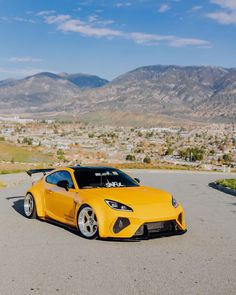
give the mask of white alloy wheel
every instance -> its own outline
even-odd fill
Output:
[[[25,196],[24,201],[24,212],[26,216],[26,217],[31,218],[35,217],[35,211],[36,213],[35,206],[35,202],[33,196],[29,193]]]
[[[78,228],[80,232],[83,237],[91,239],[96,237],[98,233],[98,224],[96,216],[94,210],[90,207],[86,205],[79,211],[78,218],[77,223],[78,221]]]

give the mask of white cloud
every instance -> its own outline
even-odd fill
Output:
[[[35,23],[35,20],[29,18],[19,17],[18,16],[14,17],[5,17],[1,16],[0,19],[0,21],[14,22],[14,21],[18,22],[31,23]]]
[[[68,15],[54,15],[50,16],[43,16],[44,21],[49,24],[55,24],[58,30],[65,33],[70,32],[78,33],[84,36],[91,37],[112,39],[115,38],[120,38],[134,41],[135,43],[145,45],[151,46],[158,45],[161,43],[174,47],[183,47],[187,46],[204,47],[202,48],[210,47],[210,42],[205,40],[190,38],[181,38],[176,36],[168,35],[150,34],[139,32],[126,32],[106,27],[110,23],[105,21],[99,20],[96,15],[91,17],[86,21],[82,21],[79,19],[75,19]],[[101,24],[105,25],[105,27],[101,27]]]
[[[158,12],[163,13],[171,9],[169,5],[167,4],[163,4],[159,7]]]
[[[52,14],[56,12],[55,10],[44,10],[46,11],[41,11],[36,14],[37,16],[41,16],[48,15]]]
[[[175,47],[179,47],[194,46],[204,48],[211,48],[211,46],[209,42],[204,40],[199,39],[185,38],[177,38],[170,42],[170,43],[171,46]]]
[[[27,18],[19,17],[13,17],[13,20],[16,21],[28,23],[35,23],[35,21],[31,19]]]
[[[132,3],[128,2],[122,2],[124,3],[120,2],[118,3],[117,4],[116,2],[115,7],[121,8],[119,7],[128,7],[132,5]]]
[[[211,3],[215,4],[223,8],[225,8],[231,10],[236,10],[236,1],[234,0],[211,0]]]
[[[58,15],[44,16],[44,18],[46,22],[46,23],[50,24],[54,24],[63,22],[68,20],[72,17],[70,15],[66,15],[62,14],[63,15]]]
[[[196,12],[202,9],[203,7],[199,5],[195,5],[197,6],[193,6],[189,11],[190,12]]]
[[[236,25],[236,1],[234,0],[211,0],[211,3],[218,5],[220,8],[220,10],[208,13],[206,16],[214,20],[219,23],[224,24],[230,25],[231,24]]]
[[[210,47],[210,42],[209,42],[205,40],[190,38],[181,38],[171,35],[159,35],[155,34],[135,33],[130,33],[129,36],[132,40],[139,44],[148,45],[158,45],[162,42],[163,44],[163,42],[172,47],[178,47],[193,46],[202,47],[207,48],[205,47]]]
[[[230,12],[220,11],[219,12],[215,12],[209,13],[208,12],[207,17],[212,19],[219,23],[228,25],[232,24],[236,25],[236,12],[228,13]]]
[[[108,38],[117,37],[122,37],[123,33],[120,31],[107,28],[95,27],[89,24],[87,24],[78,20],[77,20],[72,19],[65,22],[63,22],[58,25],[58,29],[61,31],[66,32],[75,32],[80,33],[85,36],[94,37],[104,37]]]
[[[174,40],[177,38],[174,36],[162,35],[152,34],[148,34],[144,33],[134,32],[135,33],[130,33],[129,32],[128,37],[137,43],[142,44],[147,44],[154,43],[159,44],[159,42],[169,42]]]
[[[92,23],[97,21],[98,19],[98,15],[90,15],[88,18],[88,22]]]
[[[88,18],[88,22],[95,25],[100,25],[105,26],[111,24],[115,23],[114,22],[114,20],[108,20],[100,19],[100,17],[98,15],[94,14],[95,15],[90,15]]]
[[[43,60],[39,58],[27,57],[11,57],[7,59],[6,60],[13,63],[20,63],[24,62],[22,63],[35,62],[40,62]]]

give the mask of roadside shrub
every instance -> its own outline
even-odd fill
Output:
[[[32,145],[33,141],[33,139],[31,138],[24,137],[22,141],[22,144]]]
[[[126,157],[126,161],[135,161],[136,159],[134,155],[128,154]]]
[[[184,150],[180,150],[179,153],[180,157],[191,162],[194,162],[203,160],[204,154],[204,150],[196,147],[197,148],[188,148]]]
[[[151,158],[147,156],[143,159],[143,162],[146,164],[150,164],[151,162]]]

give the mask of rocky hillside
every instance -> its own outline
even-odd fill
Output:
[[[39,73],[41,74],[34,75],[21,80],[5,81],[7,82],[0,84],[0,106],[1,112],[4,110],[9,111],[13,110],[17,113],[23,111],[31,111],[36,110],[39,108],[49,109],[47,110],[49,111],[55,108],[61,107],[62,103],[66,105],[67,101],[74,97],[78,95],[80,91],[78,87],[72,83],[57,76],[51,73]]]
[[[109,81],[105,79],[103,79],[99,77],[94,75],[80,74],[68,74],[64,73],[60,75],[60,76],[76,85],[82,89],[86,89],[95,88],[101,87],[107,84]]]
[[[20,80],[12,79],[8,79],[0,82],[0,111],[12,112],[13,110],[17,113],[24,112],[37,112],[37,110],[48,112],[53,111],[67,110],[68,106],[73,103],[73,102],[83,89],[100,87],[106,84],[108,81],[95,76],[80,74],[75,74],[71,75],[67,74],[55,74],[47,72],[43,72]]]
[[[88,111],[92,104],[93,109],[102,111],[105,110],[124,110],[135,113],[143,113],[160,114],[180,118],[213,119],[232,120],[236,120],[236,69],[227,69],[216,67],[189,67],[167,66],[150,66],[143,67],[127,73],[117,78],[110,83],[96,91],[91,90],[83,94],[78,101],[80,109],[86,107]],[[85,105],[84,99],[85,95],[87,98],[87,105]]]
[[[205,121],[203,120],[218,121],[236,121],[236,68],[229,69],[218,67],[213,67],[191,66],[187,67],[173,66],[158,66],[148,66],[139,68],[118,77],[110,82],[95,76],[91,76],[80,74],[69,75],[64,73],[55,75],[51,73],[42,73],[20,80],[6,80],[0,82],[0,108],[1,112],[12,110],[13,107],[16,112],[57,112],[62,111],[76,114],[90,112],[96,113],[103,112],[112,116],[113,112],[122,112],[154,116],[159,115],[172,118]]]

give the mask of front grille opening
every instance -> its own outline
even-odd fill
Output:
[[[177,223],[176,220],[170,220],[168,221],[145,223],[138,228],[140,229],[138,229],[133,237],[138,238],[150,238],[166,236],[172,235],[176,234],[181,233],[181,229]]]
[[[174,230],[174,225],[172,221],[167,221],[163,222],[159,222],[147,223],[146,225],[148,234],[168,232],[170,232]]]

